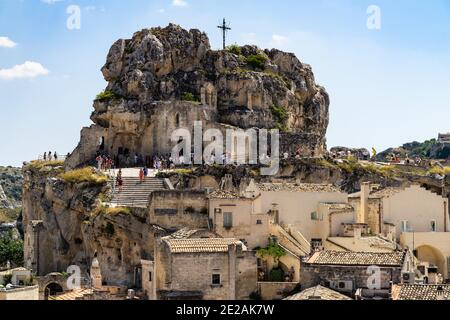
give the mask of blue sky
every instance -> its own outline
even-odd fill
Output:
[[[208,33],[213,48],[221,47],[221,35],[216,27],[223,16],[229,20],[233,29],[229,35],[229,42],[241,44],[252,43],[264,48],[274,47],[293,52],[304,62],[312,65],[318,83],[326,87],[331,99],[328,146],[374,147],[378,150],[415,140],[421,141],[450,130],[450,2],[446,0],[370,0],[284,0],[280,1],[226,0],[0,0],[0,112],[1,116],[0,165],[21,165],[22,161],[34,159],[37,155],[50,150],[64,154],[73,150],[78,142],[81,127],[90,125],[89,117],[92,110],[92,99],[107,86],[100,72],[111,44],[119,38],[130,38],[135,31],[148,27],[161,26],[174,22],[186,28],[197,28]],[[366,9],[371,5],[377,5],[381,11],[381,30],[369,30],[366,23],[369,16]],[[67,7],[77,5],[81,10],[81,29],[71,30],[67,28]]]

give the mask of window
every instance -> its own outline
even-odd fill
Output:
[[[256,223],[258,225],[262,225],[263,224],[262,220],[257,220]]]
[[[322,239],[312,239],[311,242],[311,249],[313,252],[320,251],[322,249],[323,243]]]
[[[316,212],[312,212],[311,215],[311,220],[316,221],[322,221],[323,219],[323,215],[320,213]]]
[[[178,113],[175,118],[175,126],[178,128],[180,125],[180,117]]]
[[[401,228],[402,232],[409,232],[410,228],[409,227],[409,222],[407,220],[403,220],[405,221],[402,221]]]
[[[430,222],[431,232],[437,232],[437,222],[434,220],[433,220]]]
[[[221,275],[219,274],[213,274],[212,277],[212,285],[221,285]]]
[[[152,272],[149,272],[149,282],[152,282]]]
[[[233,224],[232,223],[232,213],[224,213],[223,218],[223,227],[226,228],[232,228]]]

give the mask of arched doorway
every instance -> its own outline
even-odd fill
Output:
[[[63,293],[64,291],[61,285],[57,283],[54,282],[47,284],[44,290],[45,300],[48,300],[48,297],[53,296],[55,296]]]
[[[415,251],[419,260],[419,261],[426,262],[433,264],[438,268],[438,272],[443,275],[445,276],[445,258],[443,254],[437,249],[431,246],[427,245],[422,245],[424,246],[419,246]]]

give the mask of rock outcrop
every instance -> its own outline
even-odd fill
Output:
[[[6,195],[1,185],[0,186],[0,209],[12,209],[13,207],[12,203],[10,201]]]
[[[24,241],[25,245],[25,266],[33,270],[37,275],[42,276],[52,272],[65,272],[70,265],[78,265],[85,276],[92,260],[96,256],[101,265],[103,278],[106,283],[118,285],[132,285],[135,280],[134,275],[135,267],[140,266],[140,259],[145,258],[149,259],[153,258],[153,245],[155,237],[166,235],[165,230],[148,223],[145,210],[139,208],[110,211],[100,205],[100,198],[105,196],[108,192],[108,184],[95,185],[84,183],[68,183],[57,176],[62,170],[58,168],[52,169],[46,168],[38,170],[29,166],[24,168],[23,205],[23,223],[26,228]]]
[[[177,128],[192,128],[194,121],[202,121],[205,127],[214,127],[222,130],[231,126],[245,129],[254,128],[280,129],[285,132],[282,138],[282,147],[293,153],[299,150],[305,155],[321,156],[327,147],[325,137],[329,119],[329,98],[324,88],[316,84],[311,67],[299,61],[295,55],[277,50],[262,50],[254,46],[232,47],[226,50],[212,51],[207,35],[197,30],[188,31],[171,23],[167,28],[145,29],[135,33],[131,39],[121,39],[115,42],[110,50],[102,72],[108,85],[105,91],[97,97],[91,118],[95,125],[83,130],[80,144],[67,162],[72,167],[92,160],[97,152],[106,152],[116,157],[137,154],[147,157],[170,152],[173,146],[169,142],[171,133]]]

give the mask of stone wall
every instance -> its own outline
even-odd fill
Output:
[[[285,298],[290,295],[293,291],[298,285],[298,282],[258,282],[258,292],[263,300],[280,300]]]
[[[36,286],[25,287],[14,289],[4,291],[0,290],[0,301],[5,300],[18,301],[35,300],[33,301],[39,300],[39,288],[36,284]]]
[[[171,254],[166,244],[163,241],[159,246],[158,252],[156,258],[156,280],[157,294],[162,291],[194,291],[203,292],[203,300],[246,300],[250,298],[250,294],[256,291],[257,274],[255,253],[250,251],[241,251],[230,248],[229,252],[213,253],[181,253]],[[221,285],[212,285],[212,274],[220,274],[221,278]]]
[[[349,291],[336,289],[338,291],[354,294],[358,288],[368,288],[368,278],[371,276],[368,273],[368,266],[338,266],[316,265],[306,264],[306,263],[302,265],[302,272],[301,283],[302,289],[305,289],[319,285],[329,286],[330,282],[348,281],[352,282],[353,290]],[[390,282],[397,283],[401,283],[401,275],[402,267],[381,267],[381,289],[386,289],[390,288]]]
[[[200,229],[208,228],[208,214],[206,193],[202,191],[185,191],[172,190],[168,191],[161,191],[153,192],[150,197],[149,208],[149,222],[160,226],[164,228],[177,229],[185,228]]]

